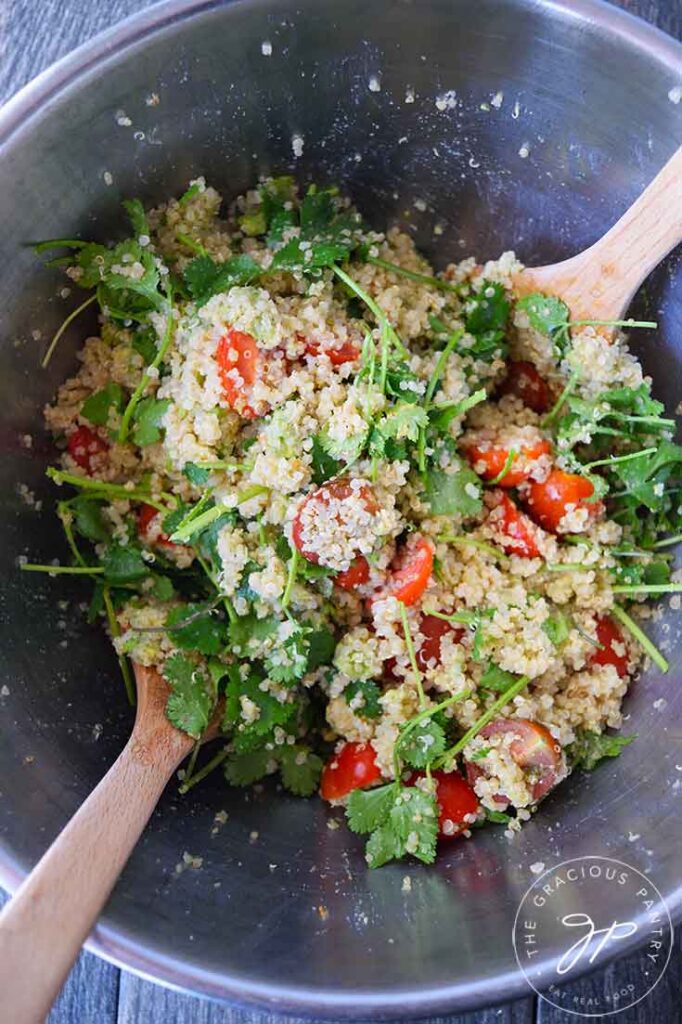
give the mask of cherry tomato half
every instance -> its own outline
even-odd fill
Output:
[[[504,551],[510,555],[515,554],[523,558],[531,558],[538,557],[540,553],[534,533],[537,529],[528,517],[520,511],[508,495],[499,491],[499,502],[491,512],[489,523],[497,528],[502,535],[501,545]]]
[[[459,642],[464,635],[465,631],[442,619],[432,615],[422,615],[416,632],[423,637],[421,645],[416,652],[415,660],[420,671],[425,672],[430,668],[441,663],[441,640],[450,634],[455,642]]]
[[[346,526],[350,532],[352,526],[344,512],[344,503],[349,499],[360,499],[368,513],[375,514],[379,507],[371,487],[364,481],[358,482],[345,477],[329,481],[310,493],[301,501],[292,524],[292,539],[296,549],[308,560],[317,564],[320,560],[320,554],[306,547],[305,535],[314,521],[315,512],[322,517],[327,509],[333,517],[339,530],[343,532]],[[352,507],[349,503],[349,514]]]
[[[421,644],[415,654],[415,660],[420,671],[424,672],[441,664],[441,641],[444,636],[451,635],[456,643],[460,642],[466,631],[433,615],[421,615],[417,629],[417,639],[421,633]],[[394,683],[399,683],[404,680],[396,673],[396,659],[392,657],[385,661],[383,667],[383,678],[385,682]]]
[[[557,741],[545,726],[527,719],[505,719],[501,718],[492,721],[482,729],[479,735],[484,739],[506,733],[512,733],[514,738],[509,747],[510,756],[520,768],[532,774],[531,794],[534,801],[538,800],[553,788],[558,779],[558,773],[561,762],[561,749]],[[500,793],[500,801],[505,798]]]
[[[381,779],[381,773],[376,763],[374,750],[370,744],[347,742],[331,758],[322,771],[320,791],[322,798],[328,801],[334,801],[342,799],[355,789],[369,786]]]
[[[334,578],[334,585],[344,590],[351,591],[364,584],[369,580],[370,572],[369,564],[366,558],[362,555],[358,555],[351,564],[347,570],[339,572]]]
[[[321,352],[329,358],[330,362],[335,366],[339,366],[345,363],[354,361],[358,359],[360,355],[360,349],[350,341],[346,341],[336,347],[330,347],[322,349],[318,341],[311,339],[306,339],[305,344],[305,350],[307,355],[318,356]]]
[[[421,535],[413,534],[396,556],[389,569],[388,579],[382,588],[372,597],[372,601],[381,600],[391,596],[408,606],[417,602],[426,589],[433,567],[434,548],[431,542]]]
[[[498,482],[498,486],[505,488],[513,488],[528,480],[533,470],[533,463],[542,456],[551,453],[551,445],[547,440],[541,439],[534,443],[521,446],[519,452],[508,470]],[[492,480],[501,474],[509,457],[510,450],[502,446],[486,446],[470,445],[465,448],[467,459],[474,470],[485,480]]]
[[[224,395],[229,405],[245,419],[256,419],[258,414],[248,402],[250,392],[258,376],[260,360],[260,355],[255,338],[248,334],[231,328],[219,339],[215,357],[218,364],[218,371]]]
[[[109,449],[107,442],[88,426],[83,425],[77,427],[69,436],[67,440],[67,450],[77,465],[87,473],[92,473],[93,463],[97,457],[106,453]]]
[[[479,804],[478,798],[470,785],[458,771],[448,773],[438,770],[431,773],[436,787],[435,795],[438,806],[439,815],[438,819],[439,837],[443,839],[453,839],[474,823],[465,819],[472,815],[477,816]],[[424,776],[420,773],[411,777],[410,784]]]
[[[534,364],[528,361],[513,361],[508,364],[507,375],[500,386],[499,393],[503,395],[513,395],[521,399],[524,405],[539,414],[545,413],[549,409],[551,401],[551,392],[548,384],[538,371]]]
[[[596,649],[589,655],[588,665],[613,665],[621,678],[626,678],[629,674],[628,666],[629,660],[627,649],[621,631],[613,620],[607,616],[602,616],[597,619],[596,626],[596,637],[602,649]],[[618,646],[618,651],[614,649],[614,645]]]
[[[174,542],[170,541],[168,535],[159,528],[156,530],[156,522],[161,518],[161,513],[155,508],[148,504],[142,504],[137,511],[137,517],[138,531],[141,537],[148,542],[154,544],[164,547],[175,548],[179,547]]]
[[[560,522],[566,513],[576,508],[587,508],[590,517],[596,517],[603,512],[604,507],[601,501],[586,501],[595,493],[592,483],[584,477],[554,468],[543,482],[530,481],[528,493],[526,497],[526,506],[532,518],[543,527],[557,533]]]

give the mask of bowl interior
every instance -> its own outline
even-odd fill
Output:
[[[77,297],[60,298],[65,281],[21,247],[26,240],[75,234],[104,240],[119,231],[121,197],[161,201],[201,173],[230,199],[266,173],[293,173],[302,181],[334,181],[348,191],[375,226],[400,222],[439,266],[470,253],[486,259],[512,247],[529,265],[571,255],[601,236],[682,141],[682,109],[667,97],[682,75],[680,47],[614,10],[587,2],[537,4],[528,0],[345,0],[254,0],[223,5],[167,4],[92,46],[12,104],[0,125],[4,231],[0,235],[3,342],[1,350],[2,536],[0,691],[4,737],[0,747],[2,870],[9,883],[32,865],[118,753],[132,722],[114,658],[100,630],[85,626],[81,609],[87,590],[77,583],[20,575],[15,566],[19,554],[40,562],[67,555],[54,515],[55,490],[43,479],[51,448],[41,424],[41,408],[71,368],[88,322],[84,317],[69,332],[47,374],[38,369],[43,346]],[[674,909],[680,904],[679,817],[674,812],[675,751],[682,722],[681,655],[667,607],[651,632],[673,662],[669,677],[646,671],[627,698],[628,730],[644,737],[591,776],[579,775],[546,802],[514,841],[492,828],[451,846],[432,869],[408,864],[367,872],[359,838],[328,827],[329,815],[317,800],[299,801],[269,788],[249,793],[230,791],[214,777],[184,800],[170,786],[125,871],[94,936],[99,951],[158,979],[206,992],[324,1014],[411,1014],[489,1003],[527,990],[515,967],[511,936],[514,913],[531,880],[528,867],[594,853],[616,857],[650,873]],[[657,335],[637,334],[636,348],[670,411],[678,403],[682,373],[682,272],[678,253],[653,274],[636,302],[660,321]],[[177,870],[185,851],[204,859],[201,869]],[[43,507],[27,505],[17,486],[24,483]],[[213,819],[224,808],[230,817],[221,827]],[[302,138],[302,156],[294,157],[294,136]]]

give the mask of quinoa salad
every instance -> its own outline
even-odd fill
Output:
[[[274,774],[287,791],[344,808],[350,830],[367,835],[366,858],[372,868],[408,854],[430,864],[439,845],[497,823],[511,838],[549,793],[577,770],[589,770],[636,739],[620,732],[625,696],[645,658],[667,671],[666,655],[646,635],[652,600],[682,589],[670,564],[680,525],[682,448],[673,442],[675,426],[629,348],[623,330],[656,324],[575,322],[560,299],[517,291],[521,266],[511,251],[483,265],[468,257],[437,274],[402,230],[373,231],[335,187],[297,187],[290,177],[266,179],[230,204],[200,178],[182,196],[151,210],[130,199],[116,245],[61,238],[37,244],[86,296],[56,335],[42,362],[46,366],[61,335],[91,304],[99,311],[98,332],[83,342],[76,371],[44,412],[58,452],[50,470],[69,558],[23,570],[82,575],[93,587],[88,619],[102,621],[114,645],[131,702],[135,700],[131,663],[156,668],[168,684],[167,718],[197,741],[180,785],[185,793],[213,772],[232,786],[248,786]],[[219,739],[201,745],[210,723]]]

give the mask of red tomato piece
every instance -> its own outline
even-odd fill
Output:
[[[484,739],[509,732],[515,736],[509,747],[510,756],[520,768],[533,774],[530,787],[533,800],[537,801],[554,787],[557,781],[561,762],[561,747],[546,727],[536,722],[524,719],[505,719],[501,718],[492,721],[482,729],[479,735]],[[506,799],[500,794],[499,802]]]
[[[421,672],[425,672],[428,668],[441,663],[441,640],[448,635],[452,635],[455,642],[459,642],[464,635],[465,631],[442,619],[432,615],[422,615],[418,627],[418,632],[423,638],[421,645],[416,652],[416,663]]]
[[[508,540],[502,540],[503,550],[508,554],[515,554],[524,558],[531,558],[538,557],[540,553],[534,533],[534,525],[528,517],[518,509],[514,502],[504,492],[499,492],[499,502],[491,514],[491,521]]]
[[[595,492],[592,483],[584,477],[554,468],[543,482],[531,481],[526,499],[526,505],[531,516],[538,524],[551,531],[557,532],[560,523],[565,514],[575,508],[586,508],[591,517],[596,517],[604,511],[603,503],[599,501],[588,501]]]
[[[369,786],[381,780],[381,773],[376,763],[374,750],[370,744],[347,742],[331,758],[322,771],[320,791],[322,798],[328,801],[334,801],[342,799],[355,789]]]
[[[344,524],[343,503],[346,499],[359,497],[369,514],[375,514],[379,507],[371,487],[363,481],[357,487],[347,476],[329,481],[307,495],[300,503],[292,524],[292,539],[295,546],[306,559],[317,564],[320,560],[319,554],[306,548],[305,543],[306,521],[309,517],[308,513],[313,511],[310,506],[319,505],[319,513],[331,505],[335,506],[335,521],[342,530]]]
[[[148,504],[142,504],[137,511],[137,516],[138,530],[141,537],[150,543],[165,547],[174,548],[179,547],[174,542],[170,541],[168,535],[159,528],[155,528],[157,519],[161,517],[161,513],[155,508]]]
[[[439,837],[443,839],[453,839],[474,823],[465,819],[470,815],[477,816],[479,801],[473,789],[461,774],[457,771],[447,773],[438,769],[431,774],[436,786],[435,795],[438,806],[439,815],[438,819]],[[423,776],[422,772],[411,777],[410,784]]]
[[[339,366],[345,363],[354,361],[358,359],[360,355],[360,349],[350,341],[346,341],[336,347],[332,347],[321,349],[319,344],[316,340],[310,339],[306,339],[305,344],[305,353],[314,356],[318,356],[321,352],[328,357],[333,366]]]
[[[588,665],[613,665],[621,678],[626,678],[629,674],[628,664],[629,660],[627,648],[620,630],[614,621],[609,616],[602,616],[597,619],[596,626],[596,638],[601,645],[601,649],[596,649],[589,655]],[[614,644],[618,646],[618,651],[614,648]]]
[[[522,446],[507,472],[498,482],[498,486],[505,488],[517,487],[528,479],[533,469],[533,463],[542,456],[551,453],[551,445],[546,439],[540,439],[536,443]],[[486,446],[470,445],[465,448],[467,459],[474,470],[485,480],[491,480],[501,475],[511,451],[503,446]]]
[[[351,591],[364,584],[369,580],[370,572],[369,564],[366,558],[362,555],[358,555],[347,570],[338,573],[334,579],[334,585],[344,590]]]
[[[521,399],[524,405],[539,414],[545,413],[549,409],[551,401],[551,392],[548,384],[538,371],[534,364],[528,361],[513,361],[508,364],[507,375],[499,388],[500,394],[505,395],[511,394]]]
[[[93,463],[97,456],[105,454],[109,449],[107,442],[88,426],[84,425],[77,427],[69,436],[67,440],[67,450],[77,465],[87,473],[92,473]]]
[[[380,600],[392,596],[404,604],[409,606],[417,602],[426,589],[433,567],[434,550],[432,543],[420,534],[412,534],[389,568],[388,580],[380,590],[372,597],[372,601]]]
[[[250,392],[258,376],[260,360],[260,355],[256,341],[251,335],[230,328],[219,340],[215,357],[218,364],[218,371],[224,395],[229,405],[245,419],[256,419],[258,414],[248,402]]]

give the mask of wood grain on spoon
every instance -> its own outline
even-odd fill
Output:
[[[589,248],[575,256],[557,264],[525,269],[515,280],[515,288],[521,295],[536,291],[559,297],[568,305],[572,320],[618,320],[622,318],[638,288],[654,268],[682,239],[682,148],[680,148],[635,202],[606,234]]]
[[[194,746],[192,738],[174,728],[164,714],[169,687],[156,670],[135,665],[138,699],[136,719],[131,737],[115,763],[73,817],[0,914],[0,1021],[16,1024],[42,1024],[81,947],[90,932],[172,774]]]

